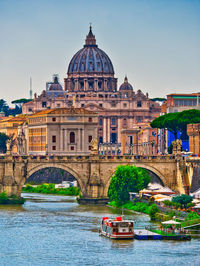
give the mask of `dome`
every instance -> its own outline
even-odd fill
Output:
[[[128,84],[128,79],[125,75],[124,84],[123,82],[119,89],[120,90],[132,90],[133,92],[133,88],[131,84],[129,82]]]
[[[58,80],[58,76],[56,74],[53,78],[53,83],[50,85],[49,90],[50,91],[63,91],[63,89]]]
[[[90,29],[89,33],[86,38],[84,47],[75,54],[70,62],[68,69],[68,74],[86,73],[90,74],[94,73],[109,74],[114,75],[114,69],[111,61],[107,54],[105,52],[98,48],[95,37],[92,32],[92,28],[90,25]]]

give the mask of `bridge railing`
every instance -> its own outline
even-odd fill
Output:
[[[172,155],[99,155],[95,156],[91,155],[90,156],[86,155],[77,156],[75,155],[71,156],[61,155],[37,155],[17,156],[16,155],[12,158],[16,161],[21,161],[25,160],[30,161],[77,161],[84,161],[91,160],[94,158],[96,161],[97,157],[100,160],[107,160],[114,161],[112,160],[131,161],[152,161],[175,160],[176,156]],[[8,158],[6,155],[4,156],[0,156],[0,160],[4,160]]]

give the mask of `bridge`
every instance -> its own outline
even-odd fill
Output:
[[[88,156],[12,156],[10,153],[4,156],[0,156],[0,192],[6,191],[8,195],[20,195],[23,186],[28,178],[34,173],[44,168],[50,167],[59,168],[70,173],[78,181],[83,197],[95,199],[100,198],[106,198],[111,177],[114,173],[118,165],[134,165],[148,170],[156,175],[160,180],[162,184],[180,193],[186,193],[191,183],[191,177],[192,171],[187,167],[192,164],[180,156],[169,155],[163,156],[135,156],[131,155],[115,156],[101,156],[97,154],[92,154]]]

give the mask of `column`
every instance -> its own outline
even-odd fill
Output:
[[[78,132],[78,137],[77,150],[79,153],[81,150],[81,130],[79,127]]]
[[[103,141],[105,144],[106,140],[106,119],[104,116],[103,121]]]
[[[94,79],[94,90],[97,91],[98,91],[98,79]]]
[[[75,91],[78,91],[78,79],[75,79]]]
[[[107,121],[108,119],[107,127],[108,125],[107,136],[107,141],[110,142],[110,119],[108,116]]]
[[[118,117],[118,121],[117,126],[118,124],[118,130],[117,128],[118,131],[118,135],[117,133],[118,137],[117,135],[118,139],[118,143],[121,143],[121,121],[120,117]]]
[[[107,79],[104,79],[104,91],[107,91]]]
[[[64,151],[63,150],[63,130],[64,129],[60,128],[60,152]]]
[[[64,132],[64,147],[66,153],[68,150],[68,130],[67,128]]]

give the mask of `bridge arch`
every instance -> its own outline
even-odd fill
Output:
[[[149,165],[137,163],[135,164],[125,164],[128,165],[132,165],[148,170],[156,175],[161,181],[164,186],[167,186],[166,178],[165,177],[159,170]],[[111,177],[113,176],[115,172],[117,167],[122,164],[118,164],[120,165],[117,165],[108,178],[105,184],[104,193],[105,196],[107,196],[108,189],[110,184]]]
[[[61,169],[69,173],[70,174],[77,180],[80,187],[81,193],[84,194],[86,193],[86,187],[81,178],[79,174],[70,167],[64,164],[56,164],[56,165],[52,163],[46,163],[44,164],[38,164],[36,167],[35,165],[30,167],[27,171],[26,177],[24,181],[25,182],[31,175],[40,170],[47,168],[54,168]]]

